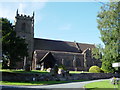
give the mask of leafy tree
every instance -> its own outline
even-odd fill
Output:
[[[102,46],[100,45],[96,45],[96,48],[93,48],[92,52],[92,56],[96,59],[98,60],[102,58]]]
[[[23,59],[24,57],[28,55],[27,48],[27,44],[26,44],[24,39],[21,38],[16,36],[16,32],[14,31],[13,26],[8,19],[4,18],[0,18],[0,20],[2,24],[2,53],[3,67],[4,69],[7,65],[9,61],[9,67],[11,68],[15,68],[17,60],[18,61],[24,60]]]
[[[103,7],[102,5],[101,10],[99,13],[97,17],[99,18],[97,20],[98,24],[98,28],[100,31],[101,35],[101,39],[103,42],[105,46],[103,50],[102,49],[102,53],[103,55],[101,61],[102,59],[102,68],[110,72],[111,72],[115,71],[113,67],[112,68],[112,63],[116,62],[120,62],[120,2],[108,2],[110,3],[106,3]]]

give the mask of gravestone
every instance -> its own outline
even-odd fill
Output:
[[[51,72],[52,68],[49,68],[45,71],[50,72]]]

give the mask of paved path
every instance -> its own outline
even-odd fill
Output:
[[[54,89],[57,88],[67,88],[65,89],[70,88],[75,88],[73,89],[77,88],[75,89],[79,88],[80,90],[80,88],[85,89],[83,88],[85,84],[93,82],[107,80],[111,80],[109,79],[101,79],[99,80],[86,81],[82,82],[74,82],[61,84],[47,85],[41,85],[37,86],[39,85],[35,86],[13,86],[3,85],[2,88],[31,88],[31,89],[34,88],[38,88],[42,90],[45,89],[43,90],[48,89],[52,90],[50,88]],[[4,90],[5,90],[6,89],[4,89]]]

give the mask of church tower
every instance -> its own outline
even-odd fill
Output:
[[[20,37],[25,39],[27,44],[28,44],[28,55],[29,55],[26,60],[28,61],[26,62],[25,60],[24,63],[25,63],[29,64],[28,63],[31,65],[33,51],[34,37],[34,13],[33,11],[33,16],[29,16],[28,14],[28,16],[21,14],[18,13],[18,9],[16,13],[15,27],[16,35]]]

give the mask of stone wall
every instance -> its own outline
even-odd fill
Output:
[[[19,64],[21,64],[15,67],[15,68],[19,68],[19,69],[23,68],[24,64],[23,66],[23,62],[26,64],[32,65],[31,64],[33,51],[34,43],[34,39],[33,41],[34,35],[34,15],[32,16],[28,16],[20,14],[18,14],[18,9],[16,13],[15,29],[16,35],[20,37],[21,38],[25,39],[25,42],[29,45],[27,46],[28,50],[28,58],[27,56],[26,61],[20,62],[16,63]]]
[[[55,58],[57,62],[55,62],[59,65],[63,64],[68,70],[75,70],[75,68],[76,68],[81,71],[85,70],[84,69],[84,59],[83,55],[79,53],[65,52],[53,51],[41,50],[37,50],[35,51],[36,53],[36,58],[34,54],[33,56],[33,67],[35,70],[34,66],[35,68],[35,61],[36,59],[36,64],[40,62],[40,60],[47,54],[45,53],[51,52],[54,57]],[[73,61],[74,59],[76,64],[74,67],[73,63]]]
[[[24,73],[17,73],[3,72],[2,75],[2,80],[5,81],[34,81],[32,80],[39,81],[63,81],[78,80],[87,80],[102,79],[108,79],[114,76],[115,76],[115,74],[109,73],[87,73],[75,74],[71,74],[66,76],[60,75],[55,76],[51,74],[47,73],[49,74],[38,74]]]

